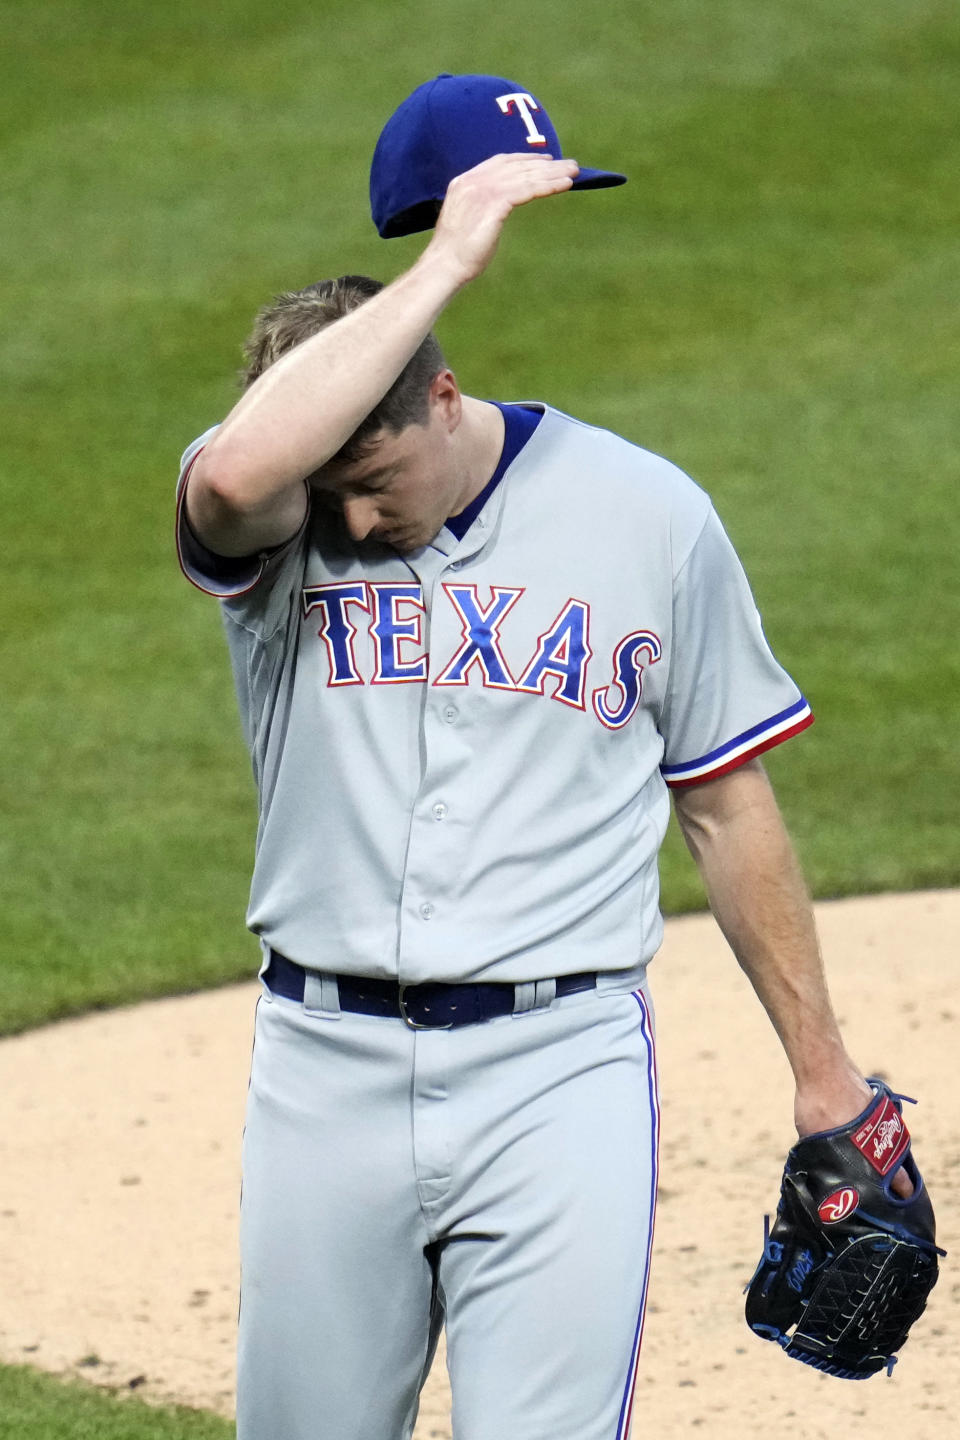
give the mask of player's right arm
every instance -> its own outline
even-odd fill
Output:
[[[191,529],[208,549],[223,556],[243,556],[283,543],[300,529],[307,507],[306,479],[335,454],[387,392],[453,296],[487,267],[496,251],[502,227],[511,210],[534,199],[568,190],[579,169],[575,161],[513,154],[493,157],[451,182],[430,243],[412,267],[355,311],[300,344],[265,371],[242,397],[199,456],[190,473],[185,501]]]

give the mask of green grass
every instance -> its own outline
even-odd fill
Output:
[[[226,1440],[235,1434],[235,1425],[213,1415],[182,1407],[153,1407],[133,1398],[111,1394],[76,1381],[66,1381],[21,1367],[0,1366],[0,1440]]]
[[[0,906],[3,916],[1,1032],[83,1009],[252,974],[257,952],[241,922],[255,830],[253,799],[215,607],[185,587],[172,563],[170,497],[180,448],[230,406],[240,343],[254,309],[275,291],[349,269],[390,277],[417,255],[423,240],[379,242],[365,208],[368,157],[383,119],[415,84],[442,69],[494,71],[542,92],[570,153],[631,175],[623,190],[571,196],[515,216],[493,269],[442,318],[441,337],[467,391],[502,397],[539,396],[671,456],[711,491],[748,566],[774,647],[813,701],[819,725],[769,762],[817,894],[957,883],[960,873],[955,730],[958,695],[955,503],[960,473],[957,321],[960,37],[953,0],[854,0],[617,2],[596,13],[562,0],[518,10],[505,2],[312,3],[127,6],[112,0],[54,0],[42,7],[9,2],[0,7],[0,124],[5,194],[0,247],[0,489],[5,515],[0,732]],[[699,882],[673,836],[664,855],[667,908],[701,905]]]

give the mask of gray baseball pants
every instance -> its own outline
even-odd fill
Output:
[[[455,1440],[625,1440],[646,1298],[656,1184],[658,1109],[651,1008],[646,994],[583,992],[548,1005],[454,1030],[410,1030],[403,1021],[337,1012],[336,982],[325,976],[300,1003],[267,994],[259,1002],[243,1152],[237,1440],[408,1440],[440,1329],[446,1326]]]

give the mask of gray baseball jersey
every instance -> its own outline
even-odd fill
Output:
[[[248,923],[265,943],[308,968],[403,980],[524,980],[597,968],[602,991],[635,989],[662,937],[656,857],[668,820],[668,788],[714,778],[811,724],[808,704],[769,650],[743,570],[707,496],[674,464],[546,406],[544,417],[462,539],[443,528],[431,545],[404,557],[379,542],[354,543],[333,514],[315,503],[299,535],[224,582],[180,517],[180,562],[193,583],[221,599],[242,719],[259,793],[260,815]],[[180,494],[193,461],[212,431],[183,454]]]

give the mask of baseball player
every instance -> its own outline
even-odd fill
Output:
[[[248,921],[264,953],[243,1157],[238,1440],[400,1440],[409,1437],[439,1331],[445,1324],[457,1440],[623,1440],[627,1433],[646,1301],[657,1179],[658,1106],[653,1017],[645,970],[662,937],[656,862],[672,798],[719,923],[775,1024],[796,1078],[796,1122],[801,1133],[848,1121],[872,1094],[842,1044],[824,984],[809,901],[758,755],[812,723],[806,700],[769,651],[744,574],[707,496],[669,462],[538,402],[489,403],[462,393],[431,332],[439,313],[490,264],[509,214],[574,186],[578,163],[531,152],[487,158],[450,182],[434,233],[413,266],[386,287],[349,275],[282,297],[257,320],[245,393],[224,421],[184,453],[177,516],[181,564],[193,583],[220,599],[261,809]]]

